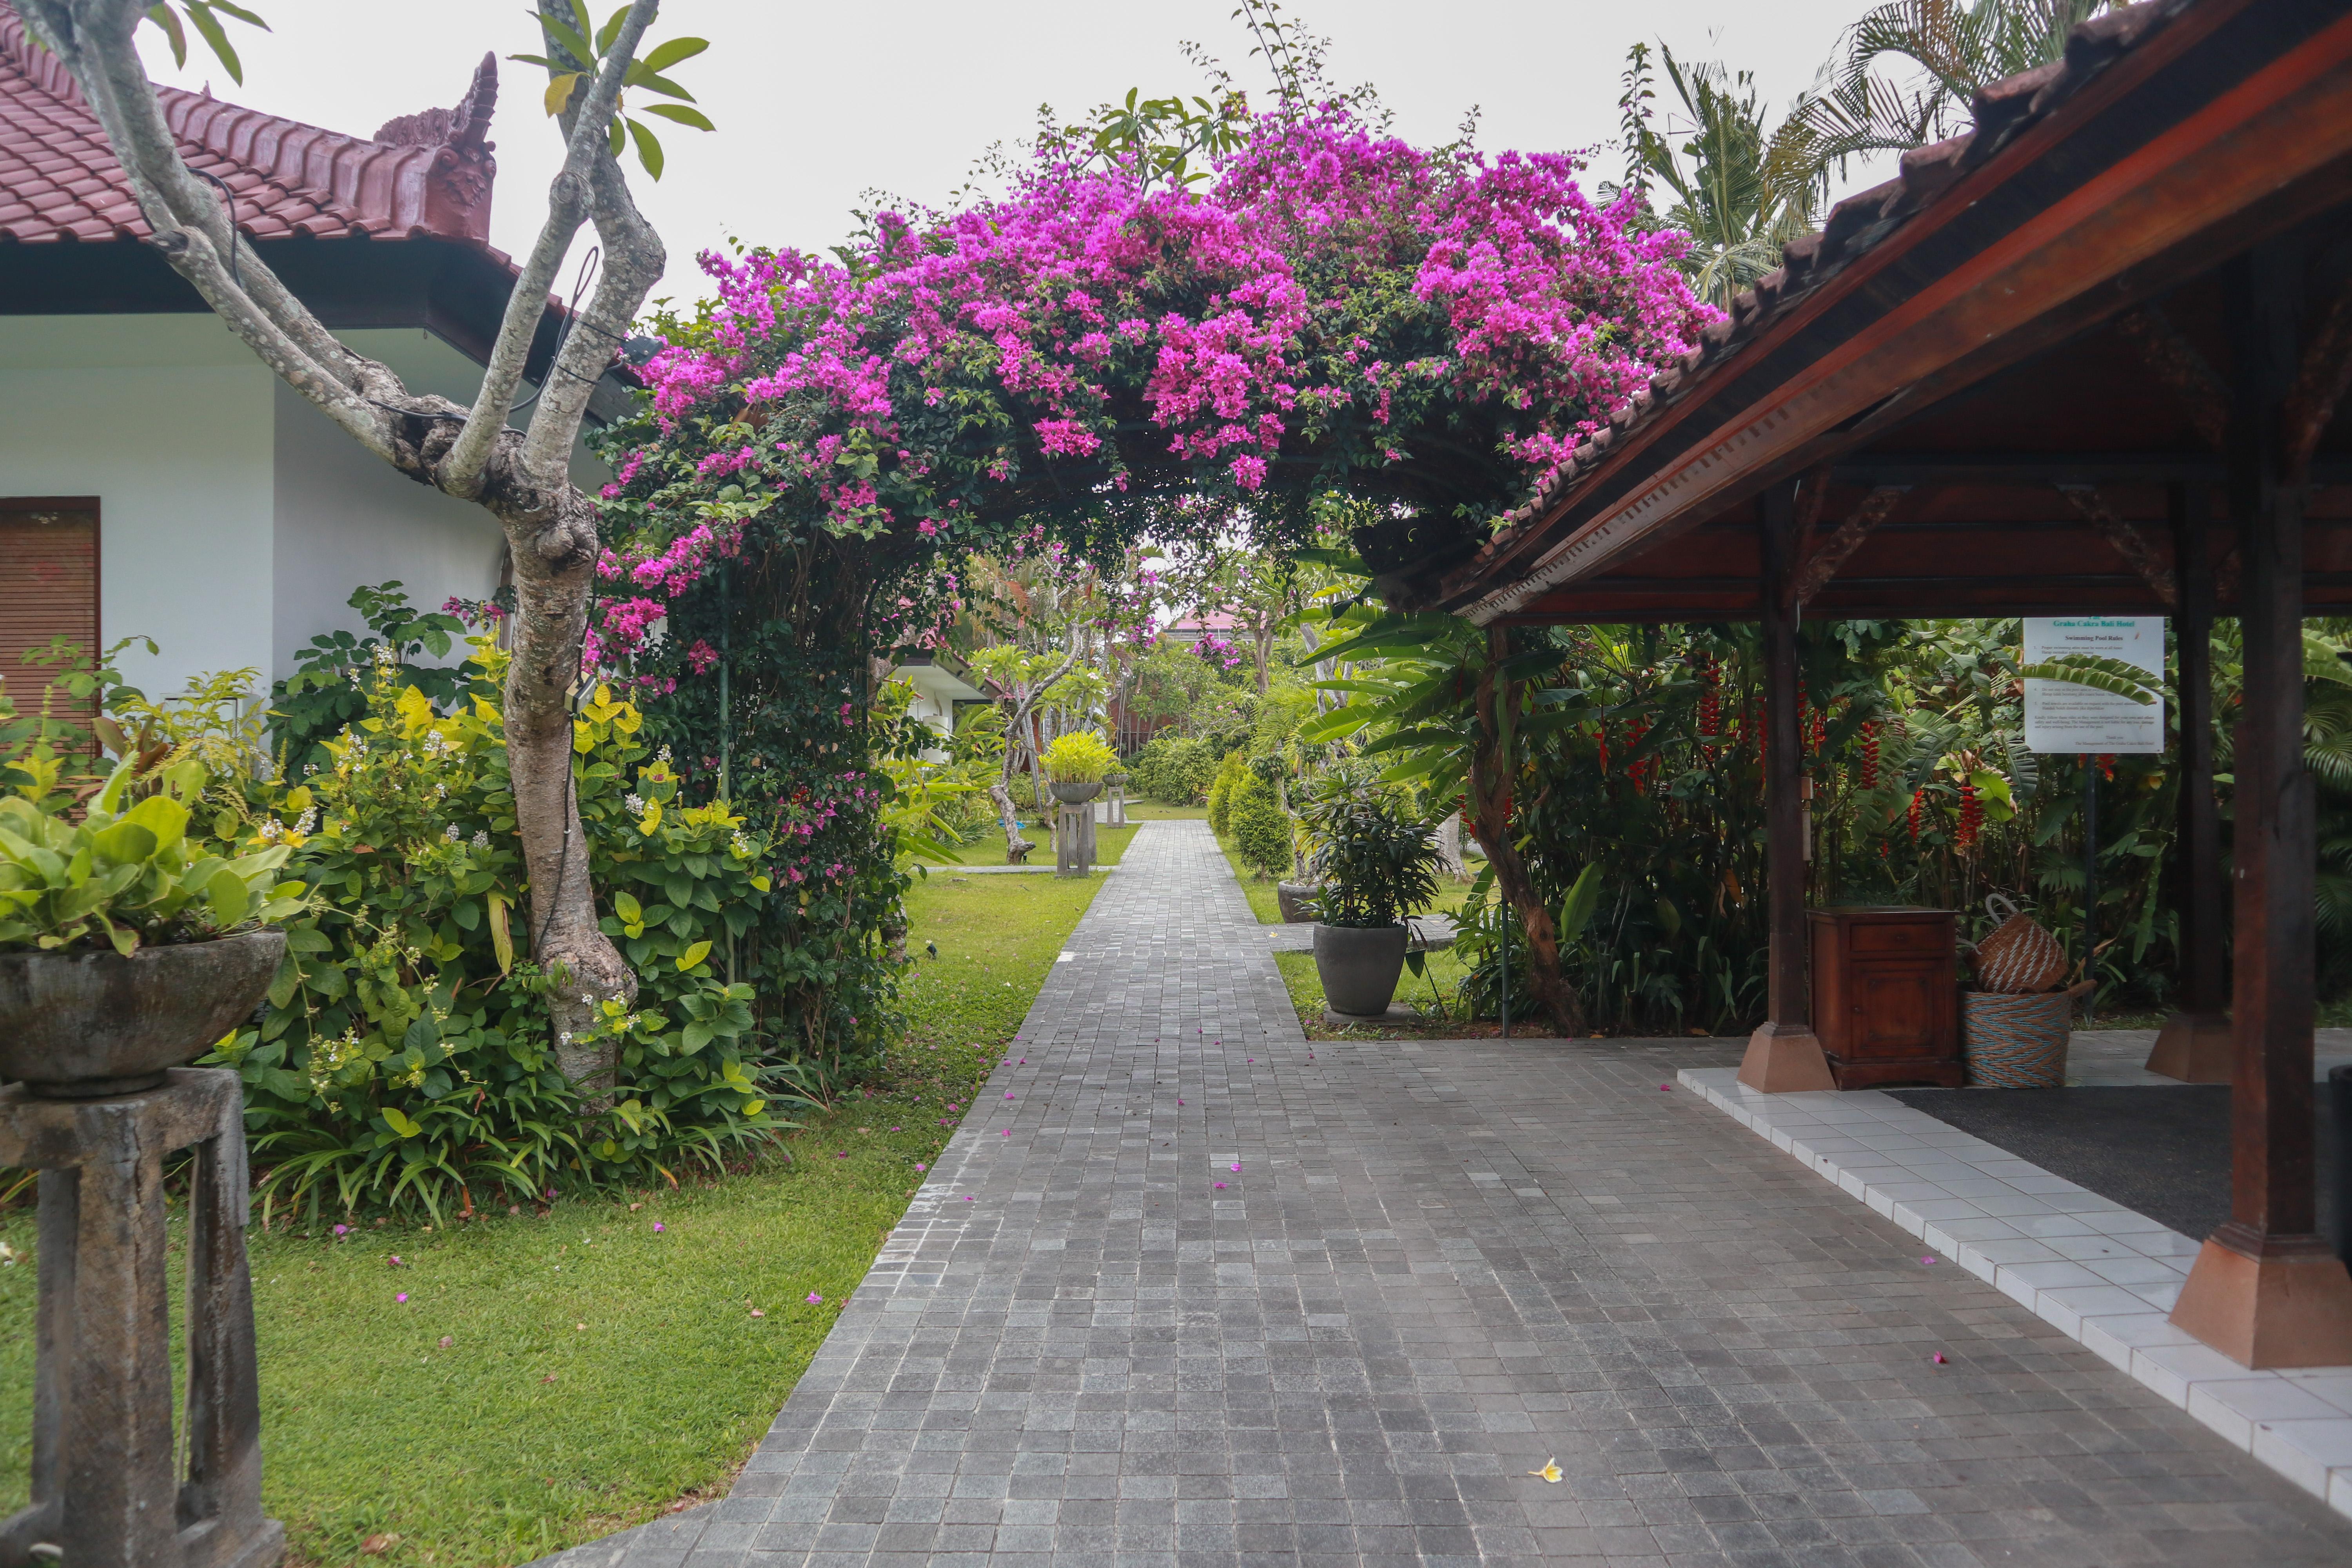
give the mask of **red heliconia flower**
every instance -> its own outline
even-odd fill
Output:
[[[1720,672],[1716,660],[1709,658],[1702,663],[1699,671],[1702,688],[1697,707],[1697,732],[1702,739],[1712,740],[1720,733],[1721,717]]]
[[[1879,743],[1876,722],[1865,721],[1861,729],[1863,744],[1859,783],[1864,789],[1875,788],[1879,781]]]
[[[1910,802],[1907,814],[1909,832],[1916,844],[1920,831],[1926,791],[1922,788],[1915,791]]]
[[[1983,809],[1972,783],[1963,783],[1959,787],[1959,803],[1957,847],[1962,853],[1969,852],[1975,847],[1983,820]]]

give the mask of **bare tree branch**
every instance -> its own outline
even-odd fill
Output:
[[[601,206],[606,166],[633,218],[636,215],[608,146],[608,128],[637,45],[657,12],[659,0],[635,0],[588,93],[575,92],[565,114],[566,158],[550,187],[549,214],[511,294],[474,406],[436,476],[441,488],[465,498],[478,494],[494,445],[506,425],[543,311],[548,290],[583,220]],[[580,373],[568,339],[562,358],[550,369],[530,427],[533,432],[562,430],[559,463],[567,460],[589,393],[610,356],[609,345],[592,368],[587,385],[575,399],[564,399],[565,381]],[[657,238],[653,241],[656,261],[638,293],[620,300],[618,290],[600,286],[590,318],[607,314],[616,303],[624,327],[659,275],[664,259]],[[548,468],[538,447],[527,439],[521,458],[523,471],[541,482],[548,482]],[[590,321],[574,321],[572,339]],[[608,242],[607,274],[613,264]]]

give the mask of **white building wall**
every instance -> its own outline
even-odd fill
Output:
[[[137,634],[154,638],[160,654],[130,656],[125,673],[152,696],[172,695],[196,674],[249,667],[258,672],[257,694],[291,669],[294,651],[320,631],[364,628],[346,602],[354,586],[398,578],[415,605],[435,609],[452,595],[486,598],[499,584],[502,535],[488,513],[401,478],[278,382],[213,318],[187,313],[114,316],[0,317],[0,495],[99,498],[101,638]],[[345,332],[352,348],[392,365],[415,390],[468,398],[478,372],[456,350],[417,330]],[[597,483],[593,459],[574,464]]]
[[[272,376],[206,317],[0,318],[0,494],[98,498],[100,502],[100,629],[107,642],[134,634],[154,638],[162,652],[129,656],[125,674],[152,696],[170,695],[198,671],[272,667]]]

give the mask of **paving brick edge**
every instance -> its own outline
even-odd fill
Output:
[[[1736,1068],[1682,1068],[1678,1082],[1878,1214],[1900,1225],[1940,1256],[1968,1269],[2278,1473],[2352,1518],[2352,1367],[2254,1373],[2170,1325],[2167,1314],[2179,1285],[2091,1286],[2068,1277],[2065,1258],[2031,1257],[2050,1248],[2020,1233],[2014,1240],[1958,1233],[2007,1226],[1983,1205],[1990,1183],[2082,1215],[2126,1216],[2140,1223],[2128,1228],[2148,1256],[2184,1275],[2195,1241],[1875,1090],[1765,1095],[1738,1085]],[[1899,1183],[1882,1179],[1900,1155],[1858,1146],[1858,1135],[1935,1152],[1940,1163],[1997,1165],[1957,1194],[1916,1172]],[[2096,1308],[2122,1306],[2122,1289],[2140,1298],[2136,1310],[2103,1312]]]

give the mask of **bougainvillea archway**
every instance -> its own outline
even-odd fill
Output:
[[[1273,549],[1305,544],[1335,494],[1355,502],[1357,550],[1381,569],[1472,546],[1658,371],[1685,355],[1712,315],[1676,270],[1684,237],[1646,229],[1636,196],[1597,206],[1580,189],[1570,156],[1418,148],[1383,133],[1347,100],[1285,105],[1243,123],[1197,185],[1160,179],[1164,159],[1049,137],[1004,197],[944,215],[883,214],[835,260],[767,250],[702,259],[717,290],[692,318],[667,320],[642,415],[612,433],[604,580],[589,658],[654,686],[684,754],[714,768],[720,735],[734,748],[727,786],[792,846],[780,868],[775,963],[809,966],[824,931],[860,942],[887,918],[900,883],[873,855],[876,795],[862,724],[867,651],[918,633],[956,601],[961,559],[1046,538],[1086,554],[1242,525]],[[812,1041],[853,1037],[875,972],[844,959],[801,986],[798,1031]],[[722,711],[713,664],[733,672]]]

